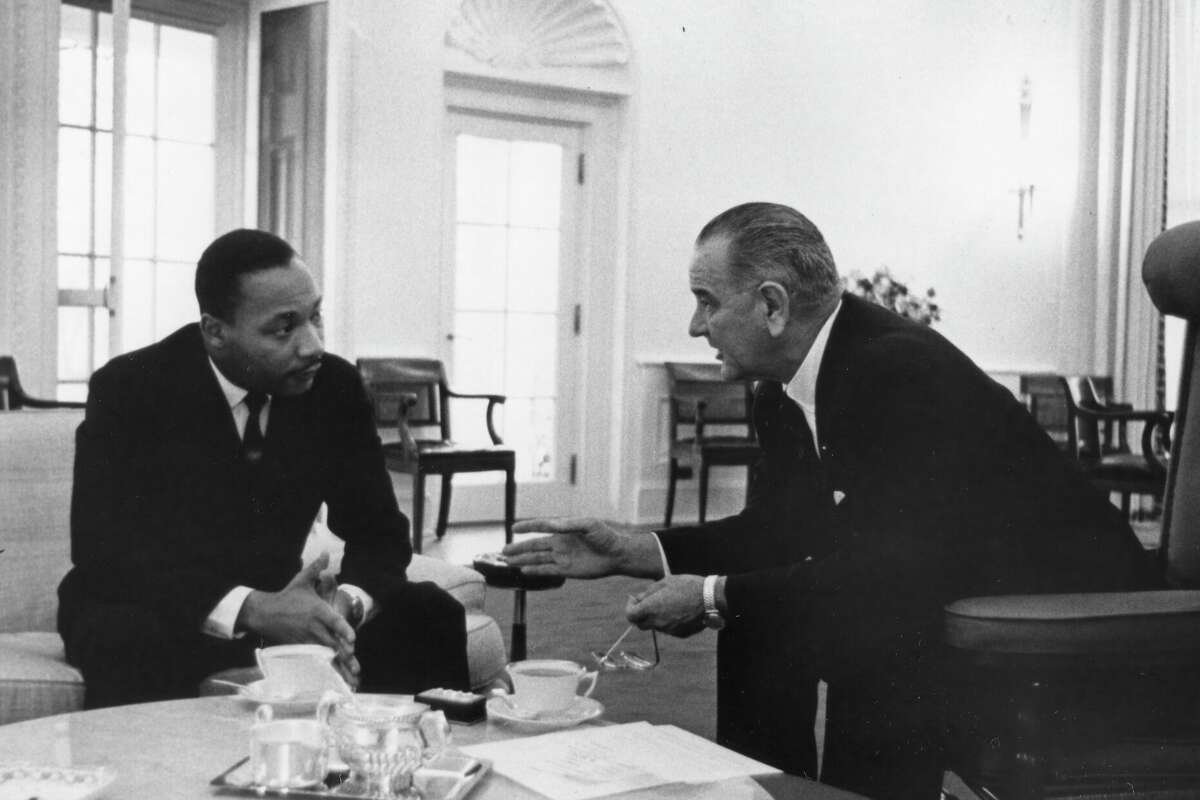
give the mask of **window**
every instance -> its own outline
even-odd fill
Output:
[[[58,240],[58,397],[83,400],[90,373],[113,355],[146,345],[198,316],[192,288],[195,260],[217,231],[218,162],[223,138],[234,139],[219,129],[217,108],[219,39],[215,29],[198,30],[163,21],[162,16],[129,19],[125,77],[125,125],[121,174],[114,176],[114,66],[112,13],[64,4],[61,15],[59,97]],[[120,256],[114,269],[112,218],[115,183],[123,206]]]

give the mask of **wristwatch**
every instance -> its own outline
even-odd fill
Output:
[[[703,622],[707,628],[720,631],[725,625],[725,620],[716,605],[715,591],[718,575],[709,575],[704,578],[702,593],[702,597],[704,613]]]

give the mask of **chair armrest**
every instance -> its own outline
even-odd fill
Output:
[[[1080,417],[1108,423],[1117,422],[1123,427],[1127,422],[1144,422],[1141,439],[1142,453],[1148,464],[1153,468],[1160,470],[1165,474],[1166,465],[1159,454],[1159,449],[1154,446],[1155,431],[1160,429],[1165,448],[1170,451],[1170,428],[1174,420],[1173,412],[1154,410],[1121,410],[1110,405],[1103,408],[1078,407],[1077,413]]]
[[[985,656],[1055,656],[1130,657],[1147,661],[1173,658],[1200,659],[1200,591],[1188,590],[979,597],[960,600],[946,606],[944,618],[945,644],[954,649]]]
[[[460,393],[447,389],[445,394],[449,397],[461,399],[479,399],[488,401],[486,413],[486,425],[488,433],[494,445],[502,445],[503,441],[495,429],[494,420],[494,410],[496,405],[505,403],[507,399],[506,395],[492,394],[482,394]]]
[[[50,400],[32,397],[24,394],[21,399],[22,404],[31,408],[48,409],[86,409],[86,402]]]

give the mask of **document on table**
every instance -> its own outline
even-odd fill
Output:
[[[575,729],[531,737],[467,746],[462,750],[475,757],[492,760],[495,771],[553,800],[585,800],[672,783],[707,783],[743,776],[776,774],[779,770],[739,754],[674,726],[637,723]]]

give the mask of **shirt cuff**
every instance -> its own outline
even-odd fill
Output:
[[[343,583],[338,585],[338,590],[346,592],[353,598],[357,598],[362,602],[363,610],[363,616],[359,624],[360,625],[370,617],[374,602],[372,597],[365,591],[359,587],[352,584]]]
[[[651,531],[653,537],[659,552],[663,573],[663,577],[667,577],[672,575],[661,540],[657,532]]]
[[[235,630],[237,620],[240,610],[246,599],[252,591],[251,587],[237,586],[226,594],[202,624],[203,633],[221,639],[233,639],[240,638],[245,634]]]

